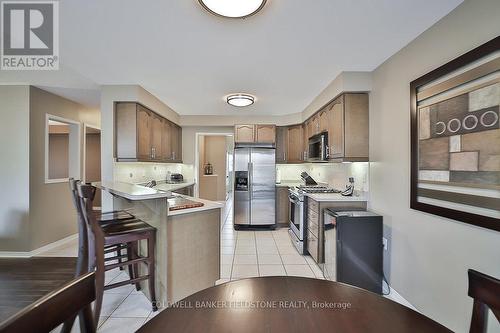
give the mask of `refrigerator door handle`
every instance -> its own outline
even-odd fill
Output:
[[[252,225],[252,210],[253,190],[253,164],[254,163],[250,162],[248,164],[248,181],[249,201],[249,208],[248,206],[249,212],[249,225]]]

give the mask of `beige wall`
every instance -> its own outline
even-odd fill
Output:
[[[195,165],[196,157],[196,134],[199,133],[205,134],[209,133],[224,134],[233,134],[234,130],[234,126],[183,126],[182,138],[183,148],[183,160],[184,164]]]
[[[85,178],[84,176],[86,182],[93,182],[101,180],[101,141],[101,137],[100,133],[86,133],[86,143],[85,150],[86,148],[85,157]]]
[[[0,251],[25,251],[29,249],[29,146],[29,86],[0,86],[0,132],[0,155],[2,159],[0,170],[2,189],[0,193]]]
[[[29,198],[30,206],[30,234],[31,242],[30,251],[76,233],[77,232],[76,215],[71,199],[67,183],[45,184],[44,174],[45,144],[45,123],[46,113],[82,123],[81,133],[83,142],[83,122],[99,127],[100,121],[99,110],[88,109],[79,104],[34,87],[30,87],[30,114],[29,125],[30,129],[29,156],[30,174],[29,178],[30,188]],[[83,156],[83,149],[80,150],[81,156]]]
[[[500,34],[500,0],[468,0],[376,69],[373,74],[373,88],[370,98],[370,157],[372,161],[370,171],[371,208],[384,216],[386,237],[390,238],[388,255],[385,256],[387,277],[394,288],[420,311],[455,331],[468,332],[472,308],[472,300],[467,295],[467,269],[472,268],[500,278],[500,233],[409,209],[410,177],[410,94],[409,85],[411,81]]]
[[[68,178],[69,170],[69,165],[68,161],[69,155],[69,134],[61,133],[49,133],[49,158],[48,156],[49,163],[49,174],[48,172],[49,179],[57,179]]]

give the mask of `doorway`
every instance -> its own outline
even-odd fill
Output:
[[[223,220],[225,221],[230,212],[232,207],[233,191],[233,160],[234,144],[233,135],[223,133],[219,134],[211,133],[197,133],[196,138],[197,152],[196,175],[198,179],[198,195],[200,198],[224,203]]]
[[[101,131],[99,128],[85,124],[84,125],[84,172],[83,179],[85,183],[92,183],[101,181]],[[101,191],[97,191],[95,196],[94,203],[95,207],[101,207]]]

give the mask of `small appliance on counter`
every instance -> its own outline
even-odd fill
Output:
[[[343,191],[341,193],[342,196],[352,196],[354,191],[354,179],[353,177],[349,177],[349,183],[350,184],[346,185],[346,189]]]
[[[345,211],[328,208],[324,210],[324,254],[325,262],[323,268],[324,277],[328,280],[346,283],[380,294],[382,293],[383,270],[383,217],[368,211]]]
[[[304,180],[305,184],[305,185],[310,186],[315,186],[319,184],[306,172],[302,172],[301,175],[301,179]]]
[[[204,165],[204,174],[207,175],[212,175],[213,173],[213,168],[212,164],[208,163]]]
[[[184,181],[183,175],[179,173],[172,173],[168,179],[167,177],[166,183],[168,184],[172,184],[183,183]]]

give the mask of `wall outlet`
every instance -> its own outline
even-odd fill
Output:
[[[387,238],[383,237],[382,239],[384,252],[385,251],[389,250],[388,249],[388,242]]]

